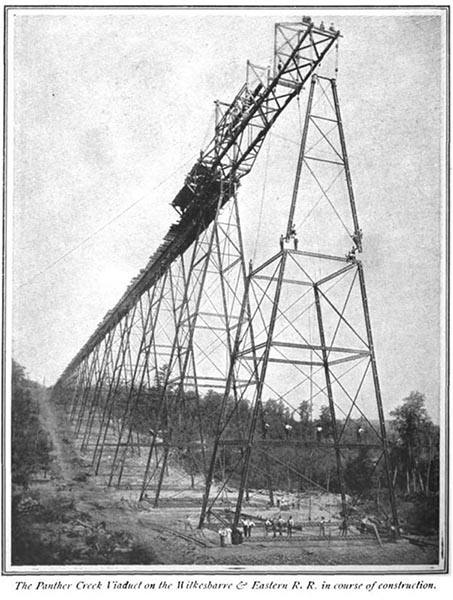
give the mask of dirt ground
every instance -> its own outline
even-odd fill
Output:
[[[211,522],[211,528],[197,530],[199,503],[192,500],[185,504],[183,500],[154,509],[149,501],[137,502],[138,491],[106,487],[99,478],[87,475],[87,466],[76,452],[69,435],[65,416],[61,409],[51,405],[46,394],[41,400],[41,419],[52,440],[54,458],[50,476],[35,480],[29,493],[43,505],[51,503],[69,507],[64,517],[57,520],[50,528],[62,543],[82,548],[76,560],[69,558],[62,562],[66,564],[83,564],[84,548],[94,543],[99,544],[102,536],[115,541],[108,546],[115,555],[126,557],[122,564],[201,565],[296,565],[300,567],[314,565],[430,565],[439,563],[437,549],[433,544],[421,547],[403,539],[393,543],[385,542],[381,545],[374,536],[362,536],[352,528],[347,538],[341,538],[336,524],[332,525],[325,538],[321,539],[317,525],[296,531],[291,540],[286,534],[266,537],[261,518],[267,515],[266,511],[251,504],[247,510],[256,522],[251,538],[238,545],[220,546],[218,531],[220,524]],[[31,523],[39,536],[42,525]],[[132,554],[131,547],[138,547],[144,552]],[[293,515],[297,524],[297,512]],[[136,562],[130,562],[133,555]]]

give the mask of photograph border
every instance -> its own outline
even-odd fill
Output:
[[[3,16],[3,83],[4,87],[3,102],[3,216],[2,265],[3,269],[2,290],[2,451],[2,522],[3,526],[2,547],[2,575],[13,576],[61,576],[82,574],[88,576],[120,575],[135,576],[197,575],[205,577],[224,575],[242,577],[250,575],[266,576],[303,575],[323,576],[328,575],[414,575],[427,574],[431,576],[449,574],[450,552],[450,439],[449,426],[451,419],[449,403],[450,381],[450,217],[450,184],[449,180],[450,162],[450,65],[450,5],[290,5],[160,5],[111,5],[105,4],[71,5],[19,5],[4,5]],[[443,497],[444,531],[443,538],[445,542],[443,566],[428,569],[415,565],[375,568],[348,565],[331,568],[321,566],[317,568],[268,565],[262,567],[242,565],[238,566],[186,565],[156,565],[128,567],[121,565],[110,568],[85,566],[53,568],[44,567],[13,567],[7,564],[8,549],[11,544],[11,530],[6,508],[11,499],[6,493],[9,488],[8,450],[7,446],[9,438],[7,412],[10,387],[7,378],[10,374],[11,349],[10,344],[11,262],[9,242],[12,219],[9,194],[8,177],[12,142],[8,137],[9,118],[8,105],[8,77],[13,58],[8,55],[9,23],[14,10],[28,11],[28,9],[96,11],[101,10],[121,11],[146,10],[190,11],[195,10],[268,10],[352,10],[381,9],[387,11],[410,11],[437,10],[444,15],[446,26],[445,50],[446,54],[445,92],[445,163],[441,165],[442,184],[445,197],[445,215],[441,215],[445,238],[445,248],[441,248],[441,265],[445,272],[440,275],[446,286],[442,292],[445,311],[441,311],[441,334],[445,348],[445,354],[441,359],[445,381],[440,381],[441,399],[444,403],[441,415],[441,487],[444,491]],[[441,115],[444,110],[441,103]]]

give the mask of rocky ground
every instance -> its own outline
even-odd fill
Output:
[[[380,545],[374,536],[362,536],[353,528],[347,538],[340,538],[336,523],[331,525],[331,530],[325,539],[320,539],[317,526],[297,531],[291,540],[286,535],[266,537],[259,518],[267,515],[266,509],[252,503],[247,508],[256,521],[251,539],[239,545],[221,547],[217,530],[220,524],[211,522],[211,528],[200,531],[196,528],[199,506],[196,494],[190,499],[190,490],[177,501],[155,509],[149,501],[137,502],[138,490],[118,490],[105,486],[101,480],[90,475],[85,462],[75,451],[68,431],[65,415],[49,403],[48,396],[43,394],[41,405],[42,423],[49,433],[52,441],[54,458],[51,472],[34,481],[26,494],[22,494],[15,508],[17,516],[13,538],[18,558],[16,564],[60,564],[71,565],[93,564],[228,565],[296,565],[300,567],[314,565],[419,565],[438,564],[437,548],[433,545],[417,546],[405,539]],[[297,508],[294,517],[297,524]]]

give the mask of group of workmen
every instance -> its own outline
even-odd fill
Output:
[[[264,530],[266,538],[272,534],[273,538],[282,537],[285,531],[287,538],[292,538],[295,528],[294,519],[290,514],[286,520],[281,515],[271,518],[267,518],[264,523]],[[252,519],[246,518],[241,519],[241,525],[243,532],[243,539],[251,539],[252,530],[255,525]],[[220,542],[221,546],[223,547],[232,543],[232,529],[229,527],[225,527],[219,530]],[[319,528],[318,533],[320,538],[325,538],[330,537],[330,529],[331,523],[322,516],[319,522]],[[347,537],[349,530],[349,523],[347,518],[343,517],[339,527],[339,533],[340,537]]]
[[[243,536],[241,536],[240,530],[235,530],[235,537],[237,534],[244,539],[250,539],[252,534],[252,530],[255,525],[254,520],[247,518],[241,518],[241,525]],[[227,527],[222,527],[219,531],[220,545],[223,547],[227,545],[231,545],[233,542],[233,529],[229,526],[225,526]]]
[[[290,515],[286,521],[286,522],[280,514],[279,518],[275,517],[272,519],[267,518],[264,525],[265,527],[265,532],[266,538],[272,531],[273,537],[282,536],[285,528],[288,537],[292,537],[294,529],[294,521],[292,516]]]
[[[296,225],[292,224],[289,232],[290,233],[285,236],[281,233],[280,240],[280,249],[284,251],[285,243],[285,242],[289,242],[292,239],[294,243],[294,250],[298,251],[298,240],[295,226]]]
[[[361,252],[361,246],[363,235],[362,229],[357,229],[351,236],[353,242],[353,246],[351,250],[345,255],[347,262],[355,262],[356,258],[356,253],[357,251]],[[294,250],[298,251],[298,239],[295,224],[293,223],[290,228],[288,235],[281,234],[279,242],[281,251],[285,250],[285,243],[287,243],[291,240],[293,240],[294,246]]]

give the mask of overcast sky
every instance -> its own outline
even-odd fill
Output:
[[[15,11],[9,22],[9,96],[10,168],[8,216],[12,241],[12,322],[13,356],[26,367],[30,377],[52,384],[151,255],[177,215],[169,205],[198,154],[213,134],[213,100],[231,101],[244,81],[246,60],[265,66],[272,61],[274,23],[302,17],[294,11],[166,11],[132,9],[112,11],[79,10]],[[444,27],[440,11],[376,11],[368,9],[332,14],[311,14],[315,21],[334,22],[341,32],[338,85],[360,224],[364,231],[364,264],[383,397],[387,412],[415,388],[426,394],[430,413],[437,422],[441,379],[441,265],[444,218],[444,76],[445,70]],[[287,128],[289,139],[287,151],[279,138],[271,137],[238,194],[247,255],[259,262],[277,250],[277,239],[286,218],[295,164],[289,158],[297,151],[298,103],[282,116],[281,132]],[[262,203],[262,219],[256,221]]]

